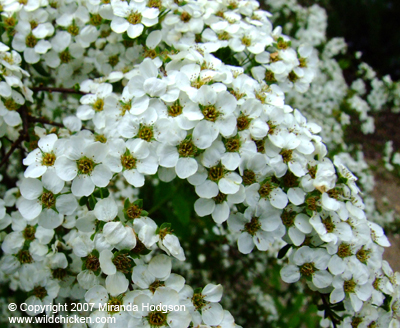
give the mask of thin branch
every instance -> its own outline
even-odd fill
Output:
[[[28,116],[28,120],[29,122],[46,124],[56,126],[63,128],[65,128],[65,125],[62,123],[55,122],[44,118],[42,117],[40,118],[32,116]],[[90,131],[94,134],[94,130],[91,129],[84,126],[82,126],[82,129]]]
[[[20,135],[17,140],[15,140],[11,146],[10,150],[8,151],[0,163],[0,167],[1,167],[7,162],[14,151],[19,147],[23,140],[25,140],[27,136],[24,134],[22,130],[20,131]]]
[[[19,137],[12,144],[9,150],[5,155],[0,163],[0,167],[1,167],[6,163],[7,163],[10,157],[17,148],[21,148],[21,150],[23,150],[21,146],[22,141],[27,140],[28,137],[29,139],[28,127],[27,108],[23,105],[18,111],[22,117],[22,121],[23,125],[22,130],[19,131]]]
[[[45,87],[39,86],[41,87],[35,87],[29,88],[34,92],[44,91],[47,92],[55,92],[64,93],[77,94],[86,95],[87,93],[71,88],[65,88],[49,87]]]
[[[28,124],[28,110],[26,106],[27,105],[23,105],[18,111],[20,114],[22,119],[23,127],[22,133],[25,135],[25,138],[29,138]]]
[[[47,124],[60,127],[65,127],[64,124],[48,120],[44,118],[40,118],[31,116],[28,116],[28,121],[32,122],[37,123]]]

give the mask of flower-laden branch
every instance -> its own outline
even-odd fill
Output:
[[[39,123],[51,125],[59,127],[65,127],[64,124],[52,121],[42,117],[40,118],[29,115],[27,117],[29,122],[35,123]]]

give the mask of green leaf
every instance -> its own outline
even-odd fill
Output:
[[[339,66],[344,70],[350,67],[351,65],[351,64],[350,60],[346,59],[340,59],[338,62]]]
[[[178,189],[174,194],[172,198],[172,201],[173,205],[172,206],[174,213],[178,219],[180,223],[181,223],[186,226],[189,224],[193,208],[193,203],[192,203],[190,198],[186,197],[186,194],[183,188],[182,189]]]
[[[332,310],[339,311],[345,311],[344,302],[342,302],[344,301],[340,302],[332,306],[331,307]]]
[[[165,229],[171,229],[171,223],[167,222],[164,222],[159,228],[160,230]]]
[[[109,190],[107,189],[109,188],[104,188],[106,187],[99,189],[101,190],[102,198],[107,198],[110,194]]]
[[[50,74],[44,69],[40,63],[35,63],[37,64],[32,64],[33,68],[41,75],[46,77],[50,77]]]
[[[84,206],[86,205],[88,201],[88,197],[84,196],[79,200],[79,204],[80,206]]]
[[[92,210],[95,208],[96,202],[95,198],[94,197],[90,197],[89,200],[89,205]]]
[[[281,259],[286,255],[289,250],[293,245],[292,244],[288,244],[286,245],[279,250],[277,258],[280,259]]]

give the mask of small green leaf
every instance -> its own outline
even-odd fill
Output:
[[[92,210],[95,208],[96,202],[95,198],[94,197],[90,197],[89,200],[89,205]]]
[[[167,222],[163,223],[159,228],[160,230],[165,229],[171,229],[171,223]]]
[[[286,255],[289,250],[293,245],[292,244],[288,244],[286,245],[279,250],[277,258],[280,259],[281,259]]]
[[[84,206],[86,205],[88,201],[88,197],[84,196],[79,200],[79,204],[80,206]]]

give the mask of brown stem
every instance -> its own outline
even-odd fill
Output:
[[[44,118],[40,118],[31,116],[28,116],[28,121],[33,122],[47,124],[60,127],[64,127],[65,126],[61,123],[56,122],[48,120]]]
[[[34,87],[30,88],[33,92],[37,92],[41,91],[52,92],[66,93],[77,94],[86,95],[87,93],[70,88],[65,88],[49,87],[45,87],[41,86],[39,87]]]
[[[40,118],[32,116],[28,116],[28,121],[32,122],[37,123],[47,124],[60,127],[65,127],[65,125],[61,123],[55,122],[44,118]],[[84,126],[82,126],[82,129],[90,131],[93,133],[95,132],[93,130],[88,128]]]
[[[23,129],[22,131],[21,129],[20,134],[17,140],[15,140],[11,146],[10,150],[6,153],[4,157],[0,163],[0,167],[2,167],[8,160],[14,151],[19,147],[22,142],[22,141],[26,139],[27,135],[24,134]]]

